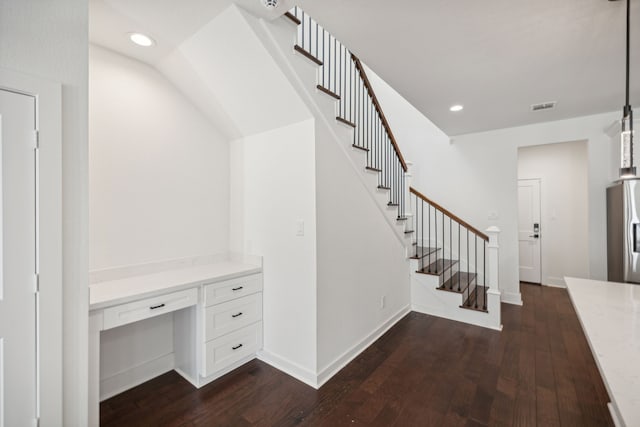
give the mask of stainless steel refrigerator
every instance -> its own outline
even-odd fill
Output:
[[[617,282],[640,283],[640,179],[624,179],[607,188],[607,250],[608,280]]]

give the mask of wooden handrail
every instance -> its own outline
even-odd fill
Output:
[[[473,232],[484,240],[488,242],[489,238],[488,236],[471,225],[440,205],[433,201],[428,198],[417,190],[410,186],[410,192],[436,208],[438,210],[463,226]]]
[[[359,59],[351,52],[351,56],[368,92],[377,111],[381,119],[383,125],[391,141],[392,145],[404,171],[407,172],[407,166],[387,120],[383,112],[379,102],[371,85],[364,69]]]

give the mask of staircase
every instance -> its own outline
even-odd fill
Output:
[[[497,229],[483,233],[410,186],[410,164],[404,158],[368,78],[365,68],[359,59],[301,9],[296,6],[283,16],[297,27],[297,36],[293,51],[317,67],[316,88],[319,95],[335,103],[335,124],[349,129],[351,148],[366,173],[374,177],[375,191],[383,197],[386,212],[392,212],[398,236],[405,247],[411,268],[412,310],[500,330],[500,293],[497,287]],[[493,286],[488,285],[492,277]]]

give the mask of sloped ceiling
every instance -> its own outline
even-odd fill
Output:
[[[624,101],[624,48],[625,2],[602,0],[403,0],[393,1],[371,0],[300,0],[301,7],[340,39],[379,75],[449,135],[453,135],[541,122],[622,109]],[[640,104],[640,4],[632,0],[632,103]],[[530,104],[557,100],[556,110],[533,113],[529,111]],[[464,110],[456,115],[448,110],[452,104],[464,104]]]
[[[341,40],[378,74],[450,136],[619,110],[624,102],[624,1],[592,0],[395,0],[298,0],[302,7]],[[233,0],[90,0],[91,41],[157,66],[183,42],[230,5]],[[632,103],[640,103],[640,54],[640,5],[632,0]],[[131,45],[122,34],[140,28],[158,39],[158,46],[148,52]],[[276,12],[266,13],[259,0],[235,0],[238,4],[271,20],[291,4],[284,0]],[[534,113],[530,111],[530,104],[557,100],[557,109]],[[464,104],[464,111],[455,114],[448,111],[452,104]]]
[[[157,68],[196,105],[229,140],[274,129],[310,118],[310,113],[247,22],[246,13],[229,0],[208,2],[199,0],[189,0],[193,8],[187,7],[184,3],[170,0],[138,0],[127,2],[120,0],[91,0],[91,42],[147,63]],[[144,49],[129,43],[127,34],[133,31],[141,31],[153,36],[157,43],[153,48]]]

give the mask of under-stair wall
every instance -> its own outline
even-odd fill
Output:
[[[410,310],[409,262],[405,254],[405,245],[410,244],[410,237],[406,237],[404,223],[397,221],[397,208],[387,206],[389,196],[386,191],[377,189],[378,178],[377,173],[365,170],[366,155],[363,151],[352,148],[354,128],[336,121],[336,99],[316,89],[317,65],[304,56],[293,52],[296,36],[296,26],[285,18],[268,23],[246,16],[247,20],[276,60],[314,117],[315,127],[317,242],[317,324],[318,337],[316,385],[320,385],[363,350]]]

